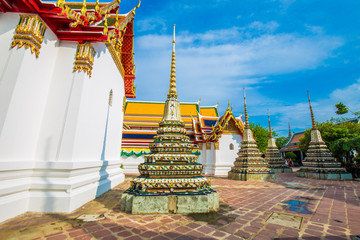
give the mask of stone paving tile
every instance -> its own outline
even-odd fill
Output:
[[[218,213],[206,214],[174,215],[131,215],[121,212],[119,201],[121,195],[128,187],[133,176],[126,177],[125,182],[71,213],[63,214],[26,213],[0,224],[0,240],[10,240],[20,239],[29,240],[40,239],[59,240],[63,239],[92,240],[98,239],[102,240],[125,239],[139,240],[152,239],[157,240],[180,239],[252,239],[280,239],[284,240],[297,239],[351,239],[351,236],[360,235],[360,199],[360,181],[331,181],[297,178],[293,172],[285,174],[278,174],[277,182],[245,182],[230,180],[226,178],[218,178],[210,177],[213,188],[218,191],[220,198],[220,209]],[[298,229],[266,222],[273,212],[292,215],[302,217],[301,227]],[[83,214],[101,214],[106,218],[95,222],[84,222],[75,218]],[[300,202],[306,207],[295,209],[288,202],[295,204]]]

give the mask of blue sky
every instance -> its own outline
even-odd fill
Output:
[[[301,131],[311,126],[306,90],[310,91],[315,117],[318,122],[327,120],[334,116],[335,109],[334,104],[341,101],[353,111],[360,110],[360,1],[356,0],[231,0],[179,0],[175,1],[163,0],[143,0],[135,15],[135,52],[137,100],[147,100],[164,101],[167,93],[170,70],[172,25],[176,23],[176,48],[177,86],[180,101],[195,102],[201,97],[201,105],[215,105],[219,100],[219,113],[224,113],[229,100],[233,106],[234,115],[239,115],[243,110],[243,99],[242,88],[246,88],[249,117],[251,121],[267,126],[267,108],[270,112],[273,128],[283,135],[287,134],[289,121],[293,131]],[[121,5],[122,12],[126,12],[137,4],[137,0],[122,0]]]

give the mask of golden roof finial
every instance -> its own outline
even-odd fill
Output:
[[[172,50],[171,68],[169,92],[167,96],[169,98],[177,98],[176,85],[176,73],[175,56],[175,23],[173,26],[173,33]]]
[[[65,0],[57,0],[57,7],[63,8],[64,3],[65,5]]]
[[[309,91],[307,91],[309,104],[310,111],[311,115],[312,125],[312,129],[315,130],[317,129],[316,124],[314,117],[314,116],[311,104],[309,93]]]
[[[268,118],[269,126],[269,137],[272,138],[272,132],[270,118],[269,113],[269,109],[267,109]]]
[[[139,0],[139,1],[138,5],[133,8],[132,10],[132,14],[135,15],[135,10],[140,7],[141,3],[141,0]],[[120,5],[120,1],[118,0],[119,2]]]
[[[98,13],[100,8],[99,5],[99,0],[97,0],[96,3],[95,8],[95,12],[97,12]]]
[[[116,12],[115,27],[115,29],[118,29],[119,25],[119,16],[118,18],[119,11],[119,7]]]
[[[81,10],[81,15],[84,16],[85,16],[85,15],[87,11],[86,4],[86,0],[83,0],[83,2]]]
[[[243,88],[244,99],[244,103],[245,119],[245,128],[250,128],[248,120],[247,107],[246,103],[246,99],[245,88]]]
[[[103,35],[107,35],[108,31],[108,23],[107,18],[108,20],[108,14],[105,14],[104,23]]]
[[[228,103],[227,110],[229,110],[230,104],[230,100],[228,100]]]

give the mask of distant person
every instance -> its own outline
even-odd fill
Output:
[[[288,165],[290,166],[288,167],[293,167],[293,163],[292,159],[289,159]]]

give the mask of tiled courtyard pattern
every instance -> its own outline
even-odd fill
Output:
[[[92,239],[110,240],[115,239],[151,239],[155,240],[168,239],[295,239],[353,239],[356,235],[360,235],[360,181],[335,181],[304,179],[295,177],[295,173],[278,174],[277,182],[246,182],[230,180],[223,178],[211,178],[213,188],[219,192],[221,208],[218,213],[204,215],[200,214],[182,215],[131,215],[120,212],[120,198],[124,190],[128,188],[131,177],[111,191],[92,201],[70,214],[51,214],[27,213],[5,222],[0,225],[0,239],[46,239],[50,240],[73,239],[81,240]],[[266,222],[272,212],[283,213],[303,217],[300,229],[293,228]],[[97,214],[104,219],[93,222],[85,222],[75,219],[83,214]]]

